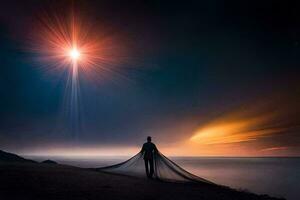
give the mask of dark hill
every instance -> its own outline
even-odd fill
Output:
[[[0,199],[3,200],[91,200],[118,200],[122,199],[131,200],[280,200],[280,199],[270,197],[266,195],[260,195],[239,191],[217,185],[201,184],[182,184],[165,182],[112,174],[69,166],[25,163],[15,163],[7,165],[0,164]]]
[[[29,163],[36,163],[35,161],[26,159],[15,154],[6,152],[1,150],[0,151],[0,162],[14,162]]]
[[[58,164],[58,163],[52,160],[45,160],[40,163],[47,164]]]

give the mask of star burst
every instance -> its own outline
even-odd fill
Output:
[[[62,72],[67,70],[71,73],[79,73],[71,76],[77,76],[81,74],[89,79],[100,80],[107,78],[107,75],[113,73],[118,74],[117,69],[120,65],[121,61],[120,57],[125,58],[124,53],[120,45],[116,47],[114,40],[104,29],[99,30],[99,25],[95,26],[92,21],[78,15],[74,15],[75,11],[70,11],[70,15],[66,16],[55,14],[44,13],[44,15],[40,17],[30,38],[31,51],[36,54],[36,59],[40,61],[40,65],[45,67],[48,70],[54,70],[55,72]],[[72,68],[79,68],[75,70]]]
[[[101,33],[98,26],[92,25],[91,20],[84,20],[80,17],[72,10],[69,15],[61,15],[45,13],[39,20],[34,29],[30,38],[30,51],[37,55],[34,57],[39,61],[39,65],[44,67],[48,71],[52,71],[56,74],[58,73],[67,74],[66,94],[67,100],[65,102],[64,109],[67,113],[69,125],[68,129],[76,137],[80,131],[81,117],[80,110],[80,85],[81,75],[88,80],[103,80],[108,77],[111,79],[117,75],[121,75],[116,68],[120,66],[121,57],[125,58],[119,45],[117,49],[114,41],[110,35],[102,29]],[[114,73],[114,76],[107,75]]]

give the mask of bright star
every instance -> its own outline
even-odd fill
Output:
[[[71,58],[71,59],[75,61],[79,59],[80,55],[80,52],[75,48],[74,48],[70,51],[69,55]]]

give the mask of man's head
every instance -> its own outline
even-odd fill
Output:
[[[152,140],[151,136],[148,136],[147,139],[148,142],[151,142],[151,138]]]

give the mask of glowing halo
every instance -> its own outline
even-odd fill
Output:
[[[55,71],[54,74],[63,73],[76,63],[78,69],[76,72],[85,78],[82,80],[92,80],[93,84],[99,81],[114,81],[114,79],[127,78],[121,74],[119,69],[122,63],[126,62],[127,56],[126,57],[127,52],[124,48],[124,45],[121,45],[124,41],[117,40],[116,34],[108,34],[105,27],[103,27],[99,23],[96,27],[92,20],[78,14],[72,8],[67,14],[54,12],[44,12],[33,25],[33,29],[29,34],[29,51],[35,53],[35,60],[38,61],[39,67],[45,67],[47,71]]]
[[[74,48],[70,50],[69,55],[73,61],[75,61],[79,59],[80,55],[80,51],[75,48]]]

